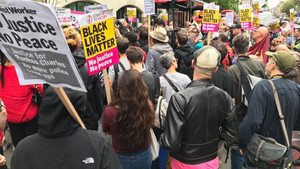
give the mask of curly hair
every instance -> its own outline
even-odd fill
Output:
[[[77,49],[78,45],[82,44],[81,43],[81,39],[80,35],[76,29],[75,30],[74,26],[70,26],[65,28],[64,27],[63,32],[65,37],[68,45],[72,53]]]
[[[117,133],[117,139],[123,141],[124,145],[128,145],[129,152],[131,151],[137,146],[141,146],[148,137],[150,129],[154,123],[154,117],[155,119],[154,110],[152,104],[148,96],[148,91],[147,87],[138,71],[132,69],[124,72],[119,81],[118,86],[117,92],[113,100],[110,105],[118,107],[117,116],[115,120],[119,129]]]

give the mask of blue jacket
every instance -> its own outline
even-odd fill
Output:
[[[256,133],[267,137],[271,137],[277,140],[280,144],[286,145],[281,125],[280,124],[279,117],[276,106],[274,96],[270,82],[267,80],[261,80],[254,88],[250,94],[249,101],[248,111],[246,116],[242,122],[239,127],[239,131],[240,143],[241,148],[245,148],[254,133]],[[300,112],[300,86],[293,82],[289,80],[283,79],[272,79],[277,89],[282,110],[282,112],[285,118],[285,123],[290,142],[291,142],[292,130],[299,128],[294,128],[294,124],[300,124],[299,114]]]

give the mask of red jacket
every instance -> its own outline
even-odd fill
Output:
[[[0,97],[3,101],[6,107],[7,113],[7,121],[13,123],[22,123],[26,122],[30,120],[36,116],[39,110],[39,107],[32,101],[33,91],[35,90],[34,85],[19,85],[19,82],[17,74],[14,66],[5,66],[4,73],[4,85],[2,86],[0,82]],[[42,94],[42,85],[38,85],[39,90]],[[0,74],[2,69],[0,65]]]

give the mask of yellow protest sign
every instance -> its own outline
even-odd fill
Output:
[[[251,9],[241,9],[240,12],[240,21],[243,22],[251,22]]]
[[[130,22],[136,22],[136,8],[127,8],[127,14],[129,23]]]
[[[253,11],[259,11],[259,4],[257,3],[253,5]]]
[[[290,22],[294,22],[294,12],[291,12],[290,15]]]
[[[259,17],[253,17],[253,20],[252,25],[256,27],[260,26],[259,25]]]
[[[280,32],[281,28],[280,30],[280,26],[278,22],[274,22],[269,25],[269,26],[272,32],[272,33],[276,33]]]
[[[218,24],[219,18],[220,18],[219,14],[219,10],[209,9],[204,9],[203,14],[203,23]]]
[[[119,62],[118,53],[115,35],[114,30],[114,23],[113,18],[109,18],[83,27],[81,27],[81,33],[83,46],[85,53],[88,68],[89,72],[90,75],[94,74],[118,62]]]

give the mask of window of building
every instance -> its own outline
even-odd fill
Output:
[[[65,8],[68,8],[74,11],[82,11],[83,13],[84,9],[84,6],[95,5],[93,4],[97,4],[99,3],[90,2],[86,2],[80,1],[78,2],[74,2],[70,4],[65,6]]]

